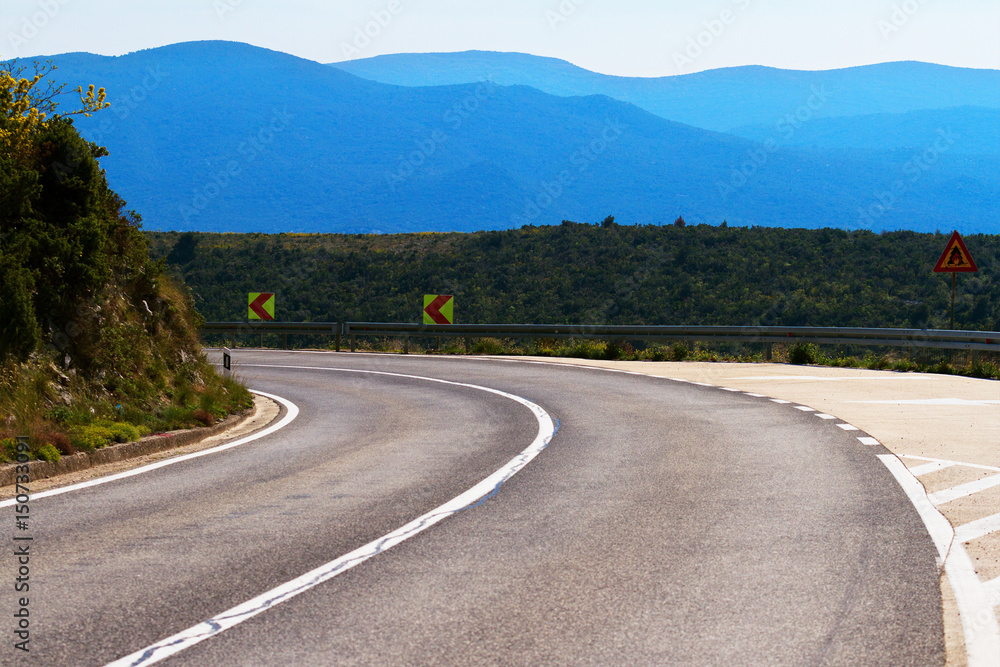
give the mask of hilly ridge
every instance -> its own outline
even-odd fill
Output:
[[[632,104],[601,95],[560,97],[528,87],[481,83],[428,87],[403,87],[370,81],[325,65],[238,43],[195,41],[113,58],[78,53],[52,57],[62,78],[105,85],[112,108],[103,117],[76,121],[83,136],[109,148],[111,155],[101,160],[111,183],[144,218],[147,229],[218,231],[383,232],[498,229],[614,215],[631,223],[665,223],[682,214],[688,221],[748,225],[928,230],[962,221],[962,230],[995,230],[994,202],[1000,199],[1000,164],[946,148],[935,157],[933,168],[913,170],[914,153],[903,150],[859,152],[795,147],[776,149],[742,138],[666,120]]]
[[[558,59],[515,53],[470,51],[458,53],[393,54],[331,64],[337,68],[377,82],[407,86],[438,86],[491,80],[502,85],[526,85],[559,96],[603,94],[638,106],[664,118],[706,129],[724,132],[748,125],[772,125],[787,114],[795,114],[819,90],[821,99],[809,109],[811,119],[942,109],[966,106],[1000,109],[1000,71],[967,69],[917,62],[901,62],[826,71],[795,71],[756,66],[726,68],[690,74],[649,78],[611,76],[592,72]]]

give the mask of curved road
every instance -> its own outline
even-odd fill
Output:
[[[314,588],[162,661],[160,665],[368,665],[372,664],[595,665],[630,664],[932,665],[945,663],[936,551],[916,511],[876,455],[887,452],[803,411],[744,393],[632,374],[480,359],[238,351],[234,361],[251,387],[286,398],[301,409],[297,418],[278,432],[239,447],[88,489],[32,500],[31,654],[19,655],[6,641],[0,663],[26,665],[103,665],[169,638],[381,537],[463,493],[520,454],[539,435],[539,421],[525,405],[494,393],[397,375],[344,372],[348,369],[419,376],[482,386],[520,396],[541,406],[560,426],[549,447],[484,502],[453,516]],[[0,561],[6,638],[12,638],[14,558]],[[0,518],[13,527],[13,508],[3,507]]]

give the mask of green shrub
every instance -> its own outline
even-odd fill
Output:
[[[91,451],[101,448],[105,446],[114,440],[114,435],[110,428],[96,424],[90,425],[81,425],[74,428],[71,432],[70,437],[72,445],[79,450],[86,451]]]
[[[0,439],[0,463],[3,463],[16,461],[17,453],[17,441],[13,438]]]
[[[59,461],[61,456],[59,450],[52,445],[46,443],[37,447],[32,453],[36,459],[44,461],[55,462]]]
[[[797,365],[805,365],[816,364],[820,358],[818,347],[814,343],[797,342],[789,350],[789,363]]]
[[[690,350],[687,343],[679,342],[672,345],[670,351],[670,356],[671,360],[679,362],[688,359],[690,355]]]
[[[974,364],[970,370],[970,375],[977,378],[996,379],[1000,379],[1000,367],[993,363],[979,361]]]
[[[111,438],[114,442],[120,443],[136,441],[140,438],[140,431],[135,425],[125,422],[118,422],[107,420],[98,420],[97,426],[105,428],[110,432]]]
[[[570,342],[567,346],[559,349],[557,353],[558,356],[566,357],[590,359],[602,359],[606,358],[606,344],[603,342],[587,340]]]
[[[506,350],[501,341],[493,338],[485,338],[475,341],[470,349],[470,353],[478,355],[500,355],[505,354]]]

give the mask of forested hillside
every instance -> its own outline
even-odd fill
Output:
[[[32,68],[17,66],[0,67],[0,296],[0,464],[16,457],[15,436],[29,436],[31,456],[56,461],[62,455],[99,448],[114,440],[132,440],[147,432],[207,423],[250,404],[250,393],[239,383],[218,376],[201,351],[197,330],[200,321],[187,290],[165,274],[161,264],[151,261],[138,216],[108,185],[98,160],[108,154],[104,148],[80,137],[72,118],[106,109],[104,89],[78,90],[83,109],[61,114],[56,109],[63,87],[45,84],[52,69],[37,64]]]
[[[274,291],[277,295],[277,318],[284,321],[420,321],[423,293],[455,294],[457,322],[470,323],[526,323],[780,325],[948,328],[950,278],[931,272],[948,240],[947,234],[883,233],[715,226],[623,226],[610,219],[600,224],[576,224],[463,234],[352,235],[147,233],[153,256],[162,257],[192,287],[199,311],[210,321],[245,321],[248,291]],[[1000,283],[997,279],[1000,235],[969,235],[965,240],[982,271],[960,277],[956,327],[1000,331]]]

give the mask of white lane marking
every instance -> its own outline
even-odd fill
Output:
[[[689,381],[690,384],[693,384],[698,386],[707,387],[715,387],[715,385],[708,383],[699,382],[693,381]]]
[[[955,531],[957,541],[964,543],[1000,531],[1000,514],[996,514],[959,526]]]
[[[804,406],[795,406],[795,409],[805,412],[816,412],[816,410],[810,407]]]
[[[931,406],[977,406],[981,407],[990,406],[1000,406],[1000,400],[976,399],[938,398],[939,399],[887,400],[863,401],[849,401],[850,403],[863,404]]]
[[[1000,654],[1000,630],[993,608],[996,597],[989,594],[989,590],[980,582],[970,558],[961,543],[953,540],[955,534],[949,522],[931,502],[920,482],[908,471],[902,461],[892,455],[877,455],[878,459],[888,468],[909,498],[923,521],[937,549],[955,596],[964,632],[969,667],[996,666],[996,656]]]
[[[106,476],[68,486],[37,493],[31,495],[32,500],[59,495],[100,485],[145,473],[174,464],[231,449],[266,436],[286,426],[294,420],[299,413],[299,408],[293,403],[285,398],[259,391],[250,390],[254,393],[272,399],[284,405],[287,410],[285,417],[278,422],[258,432],[235,441],[200,451],[164,460],[127,471]],[[10,499],[0,502],[0,507],[15,505],[16,499]]]
[[[186,630],[110,663],[106,667],[134,667],[154,664],[239,624],[331,579],[425,530],[444,519],[474,505],[498,489],[547,447],[555,432],[555,424],[546,411],[536,404],[526,399],[491,388],[433,378],[376,371],[308,367],[259,365],[253,367],[301,369],[371,374],[421,380],[479,390],[507,398],[528,407],[537,419],[539,428],[538,434],[532,443],[504,466],[462,494],[388,534],[332,561]]]
[[[745,395],[752,397],[759,398],[766,398],[766,395],[762,394],[756,393],[745,392]]]
[[[925,464],[909,468],[910,472],[916,477],[918,477],[942,470],[957,465],[953,462],[948,462],[940,461]]]
[[[850,424],[846,423],[840,423],[835,425],[845,431],[856,431],[861,430],[856,427]]]
[[[816,414],[815,416],[821,419],[826,420],[833,420],[838,418],[834,416],[829,414]]]
[[[995,475],[964,484],[939,491],[930,495],[931,501],[936,505],[944,504],[994,487],[1000,485],[1000,475]]]
[[[969,463],[926,457],[914,455],[901,455],[901,458],[905,458],[922,461],[940,463],[946,463],[952,465],[956,465],[978,469],[1000,472],[1000,467],[989,466],[985,465]]]
[[[724,391],[728,392],[732,392],[737,393],[735,392],[739,392],[742,390],[732,388],[722,387],[721,389]]]
[[[867,446],[878,446],[882,444],[876,439],[872,437],[864,436],[866,437],[859,437],[858,440],[863,444]]]
[[[787,405],[792,403],[793,402],[781,399],[769,399],[773,402],[779,404]]]

